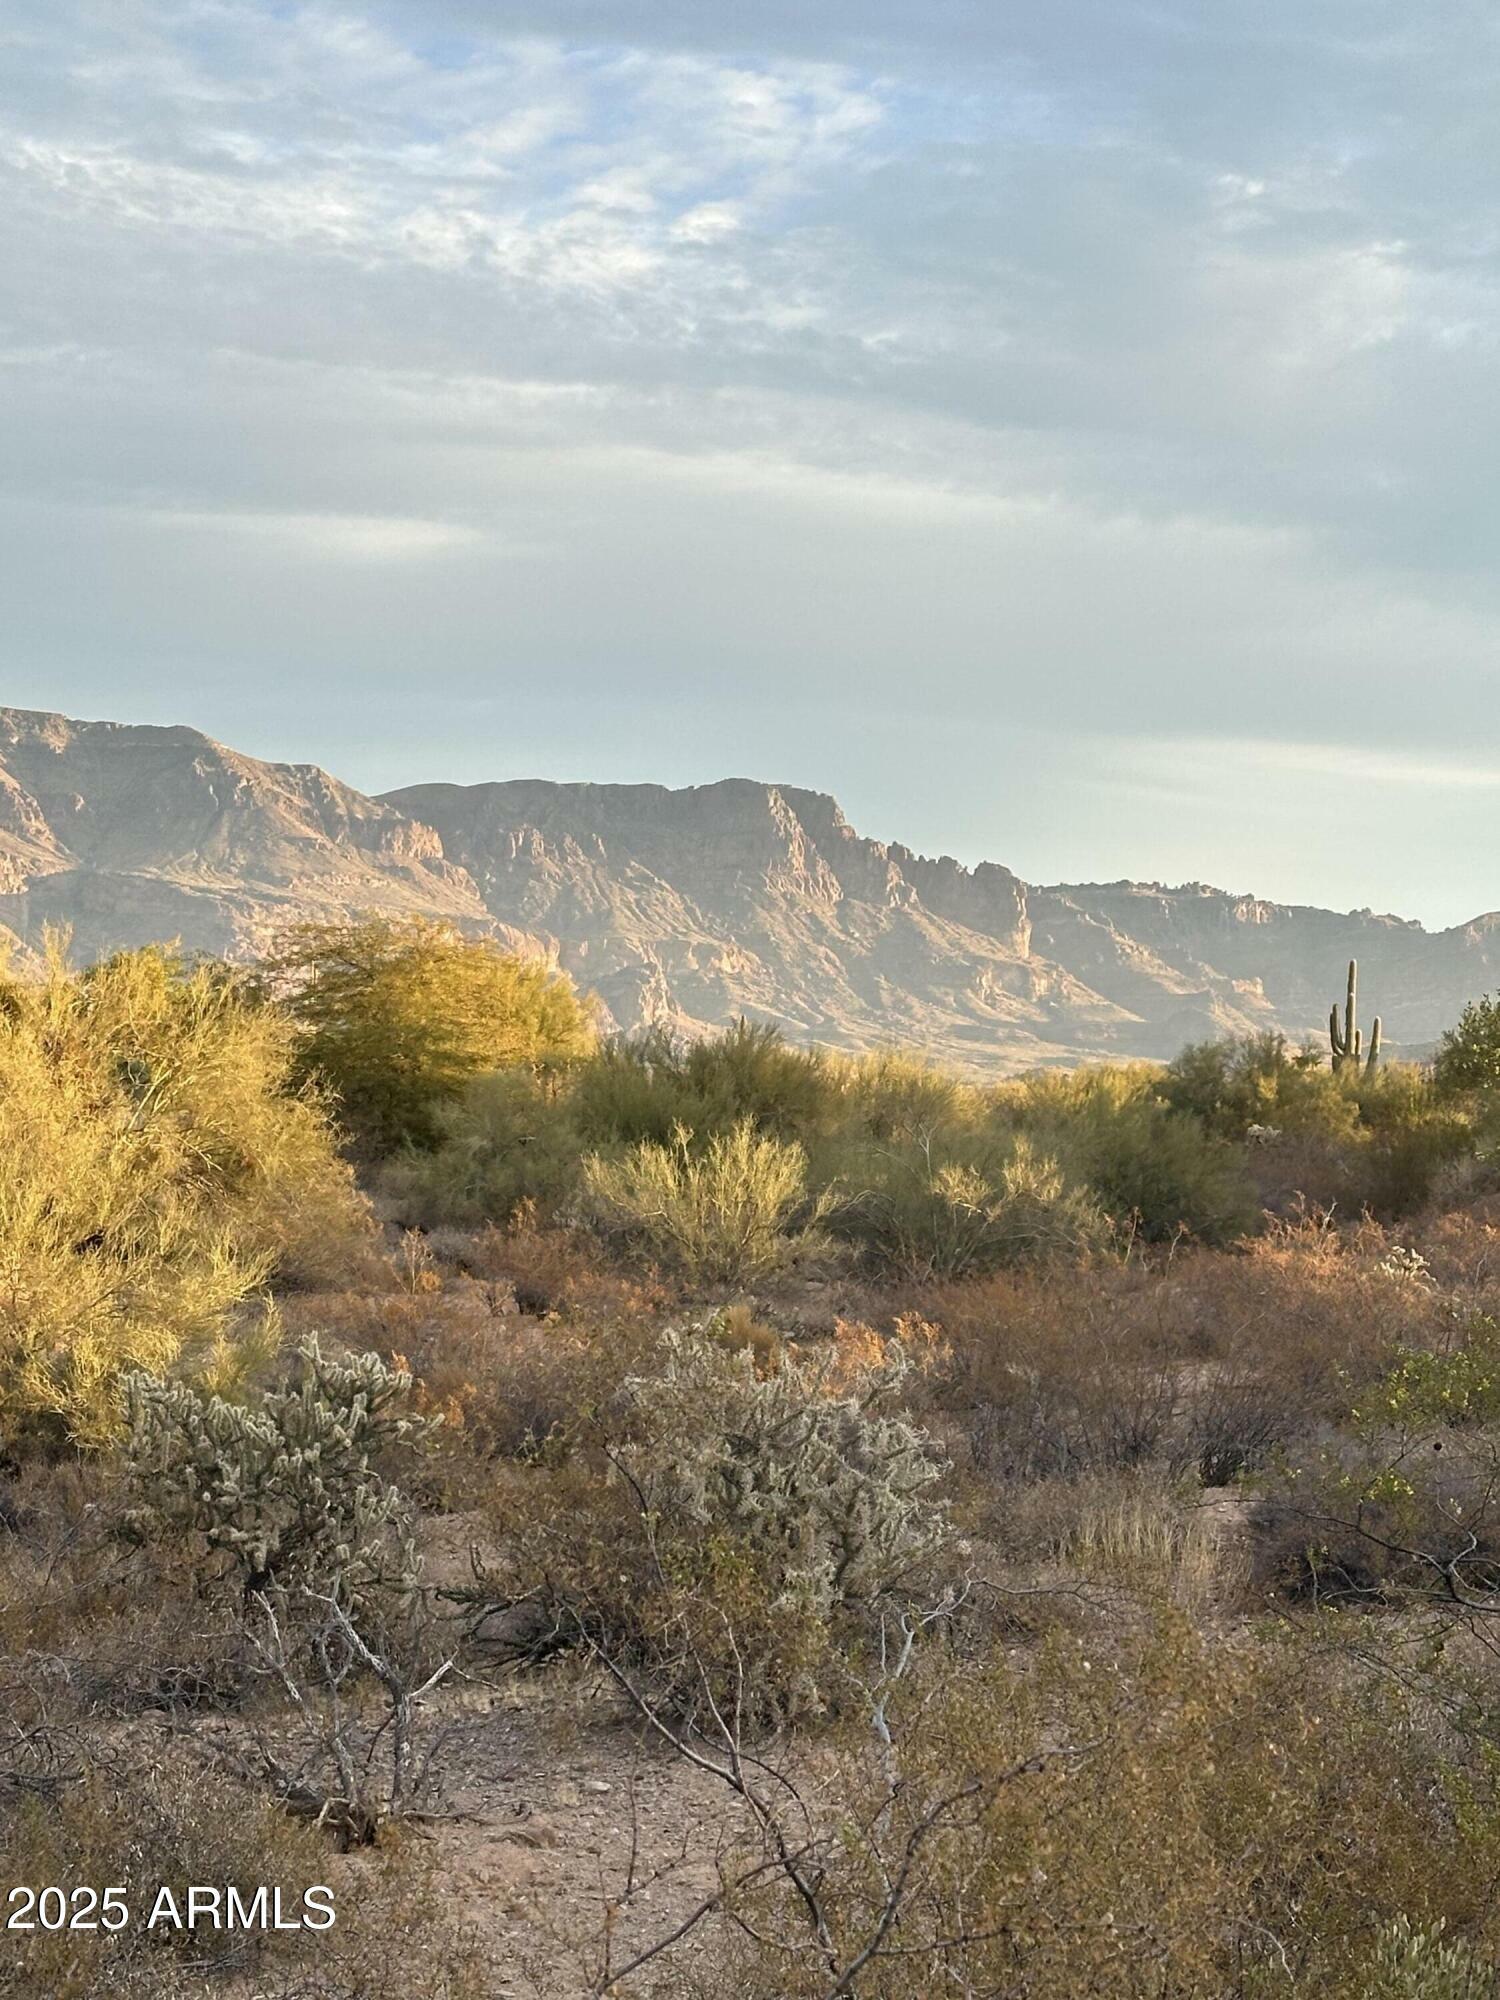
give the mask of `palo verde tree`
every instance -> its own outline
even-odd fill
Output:
[[[120,1426],[120,1380],[127,1369],[196,1374],[227,1382],[252,1358],[268,1323],[263,1288],[277,1270],[314,1271],[362,1237],[364,1217],[316,1096],[296,1090],[289,1075],[291,1031],[283,1016],[256,1003],[239,978],[220,965],[185,966],[161,949],[124,952],[81,973],[67,967],[62,939],[51,939],[39,978],[8,981],[0,992],[0,1450],[21,1441],[105,1443]]]
[[[380,1154],[406,1143],[428,1146],[438,1137],[437,1113],[479,1075],[508,1068],[559,1066],[589,1053],[595,1040],[589,1012],[566,976],[539,960],[508,953],[492,940],[468,937],[443,922],[414,917],[298,925],[285,934],[262,969],[300,1030],[297,1053],[302,1074],[317,1078],[333,1096],[342,1122],[361,1149]]]

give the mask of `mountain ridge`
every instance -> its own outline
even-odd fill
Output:
[[[80,721],[48,711],[0,707],[0,931],[33,949],[47,926],[70,926],[80,958],[157,939],[241,959],[255,956],[292,920],[427,913],[551,957],[598,997],[607,1026],[706,1032],[738,1016],[778,1022],[794,1037],[860,1049],[899,1039],[979,1074],[1105,1056],[1167,1057],[1192,1038],[1277,1027],[1294,1036],[1320,1031],[1347,957],[1360,956],[1366,985],[1394,1043],[1427,1043],[1488,983],[1500,961],[1500,916],[1490,912],[1442,932],[1394,915],[1290,905],[1194,883],[1029,884],[998,861],[968,865],[858,833],[831,794],[737,777],[684,788],[505,778],[465,786],[438,780],[366,795],[314,765],[254,760],[187,726]]]

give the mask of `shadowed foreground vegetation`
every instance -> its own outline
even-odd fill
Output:
[[[554,973],[426,924],[301,929],[253,977],[149,951],[0,986],[0,1873],[7,1883],[116,1884],[147,1907],[160,1883],[335,1888],[334,1931],[36,1930],[0,1935],[0,1991],[78,1996],[509,1994],[920,2000],[932,1994],[1479,2000],[1500,1968],[1500,1016],[1478,1001],[1428,1068],[1329,1062],[1272,1036],[1191,1048],[1169,1067],[1103,1067],[976,1088],[898,1052],[854,1060],[743,1025],[711,1041],[600,1041],[585,1003]],[[456,1893],[475,1852],[530,1839],[511,1791],[596,1762],[614,1774],[589,1894]],[[713,1823],[701,1840],[643,1802],[680,1782]],[[518,1780],[516,1716],[545,1718]]]

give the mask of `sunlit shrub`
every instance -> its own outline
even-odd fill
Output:
[[[268,987],[280,998],[298,1029],[295,1051],[300,1072],[327,1087],[349,1132],[365,1150],[384,1153],[405,1142],[428,1146],[439,1136],[437,1113],[480,1074],[516,1066],[544,1067],[569,1063],[589,1053],[595,1039],[588,1011],[565,976],[540,960],[508,954],[491,940],[467,937],[442,922],[413,918],[299,925],[287,932],[261,970]]]
[[[1253,1139],[1267,1154],[1257,1162],[1258,1177],[1270,1187],[1291,1172],[1303,1196],[1356,1216],[1365,1208],[1381,1216],[1406,1215],[1426,1202],[1444,1169],[1471,1149],[1473,1138],[1467,1116],[1414,1064],[1385,1062],[1373,1072],[1351,1066],[1335,1074],[1312,1044],[1292,1052],[1281,1035],[1269,1033],[1194,1045],[1181,1053],[1161,1075],[1160,1096],[1174,1110],[1191,1114],[1215,1134],[1232,1139]]]
[[[689,1041],[660,1029],[609,1043],[578,1071],[573,1087],[573,1114],[586,1144],[603,1147],[649,1142],[666,1147],[677,1127],[686,1127],[704,1142],[746,1122],[763,1134],[804,1142],[824,1126],[838,1099],[838,1086],[832,1061],[819,1050],[792,1047],[774,1027],[741,1021],[719,1035]]]
[[[890,1048],[858,1056],[830,1058],[838,1088],[837,1131],[842,1139],[886,1142],[928,1131],[973,1133],[985,1123],[990,1094],[908,1051]]]
[[[584,1167],[585,1188],[600,1220],[630,1250],[668,1265],[693,1282],[746,1284],[767,1278],[798,1260],[817,1255],[827,1246],[821,1225],[831,1203],[808,1196],[806,1156],[801,1146],[761,1135],[747,1118],[725,1132],[712,1135],[700,1149],[689,1130],[679,1126],[666,1146],[645,1140],[618,1160],[591,1155]]]
[[[832,1224],[840,1235],[861,1246],[874,1267],[912,1277],[952,1278],[983,1273],[1003,1266],[1063,1256],[1084,1257],[1109,1247],[1112,1231],[1100,1208],[1023,1134],[1012,1139],[976,1137],[941,1129],[901,1135],[885,1143],[868,1142],[824,1150],[824,1167],[836,1167],[844,1197]]]
[[[219,968],[184,969],[158,950],[123,954],[80,975],[70,974],[55,950],[42,981],[12,986],[0,1034],[0,1430],[98,1443],[118,1428],[118,1379],[123,1369],[188,1366],[232,1376],[242,1324],[236,1310],[257,1299],[271,1275],[312,1276],[356,1252],[363,1241],[364,1217],[316,1101],[289,1091],[290,1047],[286,1022],[250,1002],[234,979]]]

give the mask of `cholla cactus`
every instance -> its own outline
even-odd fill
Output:
[[[1394,1244],[1376,1267],[1382,1275],[1406,1283],[1430,1287],[1434,1282],[1428,1261],[1422,1253],[1409,1246]]]
[[[1464,1942],[1444,1940],[1442,1920],[1429,1928],[1418,1928],[1404,1915],[1385,1927],[1379,1939],[1371,1982],[1364,1987],[1368,2000],[1482,2000],[1493,1991],[1493,1972]]]
[[[313,1338],[298,1350],[297,1380],[246,1408],[139,1372],[126,1378],[127,1461],[138,1497],[134,1520],[144,1531],[194,1531],[241,1576],[245,1595],[295,1585],[322,1589],[353,1611],[379,1589],[407,1590],[418,1572],[409,1504],[372,1464],[379,1448],[427,1428],[395,1407],[410,1385],[410,1377],[390,1369],[373,1353],[338,1360],[324,1356]]]
[[[709,1326],[669,1337],[659,1374],[631,1379],[625,1386],[633,1441],[620,1449],[619,1463],[663,1520],[726,1533],[750,1544],[776,1576],[785,1601],[824,1619],[845,1608],[869,1607],[952,1538],[946,1507],[929,1492],[943,1470],[927,1435],[902,1418],[879,1413],[875,1406],[896,1388],[910,1365],[898,1344],[889,1342],[883,1361],[845,1394],[831,1395],[819,1369],[793,1357],[762,1378],[749,1351],[725,1348]]]

